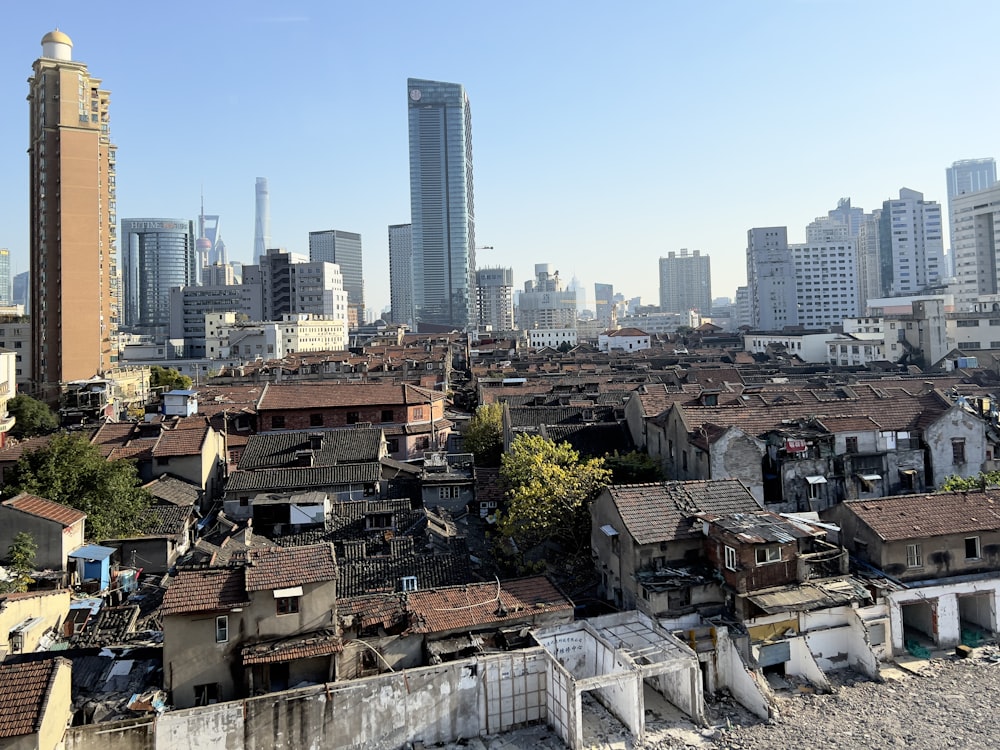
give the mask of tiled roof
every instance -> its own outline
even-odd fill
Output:
[[[240,651],[244,666],[272,663],[282,663],[300,659],[327,656],[344,650],[339,636],[329,631],[321,631],[275,640],[265,641],[246,646]]]
[[[242,411],[253,412],[263,390],[263,385],[235,385],[228,385],[199,387],[198,392],[198,404],[199,414],[211,415],[224,411],[232,413]]]
[[[508,409],[511,427],[515,428],[524,427],[537,427],[543,425],[568,424],[579,424],[584,422],[583,415],[584,407],[576,406],[529,406],[517,407],[513,406]],[[613,421],[613,409],[609,406],[594,406],[589,408],[595,421],[604,422]]]
[[[337,564],[332,547],[329,543],[297,547],[284,547],[251,548],[246,552],[245,589],[250,592],[283,588],[324,581],[331,581],[337,579]]]
[[[27,493],[21,493],[16,496],[3,502],[2,505],[39,518],[58,523],[64,527],[69,527],[86,518],[86,514],[79,510]]]
[[[611,485],[607,489],[631,537],[640,545],[695,537],[699,534],[690,520],[698,513],[714,513],[719,514],[756,512],[762,509],[749,491],[738,479],[711,480],[620,485]]]
[[[328,465],[348,463],[360,463],[379,460],[383,450],[383,437],[381,427],[353,427],[345,429],[292,432],[269,432],[250,436],[237,467],[242,470],[288,466],[295,461],[298,451],[311,450],[310,434],[321,435],[321,446],[313,451],[316,465]]]
[[[196,455],[202,453],[202,448],[210,429],[208,422],[205,418],[193,417],[184,420],[180,420],[174,428],[163,431],[152,452],[153,457],[163,457]]]
[[[860,520],[885,541],[894,541],[947,535],[1000,530],[1000,492],[987,490],[970,492],[945,492],[936,494],[896,496],[876,499],[853,500],[843,503],[844,510],[854,513]]]
[[[476,499],[479,502],[493,501],[501,504],[503,498],[503,493],[500,483],[500,468],[490,468],[478,467],[475,469]]]
[[[606,332],[606,335],[610,337],[625,337],[648,336],[649,334],[642,330],[634,327],[628,327]]]
[[[225,486],[225,492],[254,491],[292,491],[309,488],[335,488],[349,485],[372,484],[377,482],[381,475],[381,464],[377,461],[359,464],[346,464],[331,466],[299,467],[248,471],[238,470],[231,474]]]
[[[440,392],[405,384],[306,383],[282,384],[268,384],[265,388],[257,407],[258,411],[359,406],[418,405],[443,400],[446,395]]]
[[[43,716],[60,667],[70,667],[70,663],[64,658],[56,658],[22,663],[0,663],[0,738],[11,738],[32,734],[40,730]],[[67,695],[62,697],[69,700]]]
[[[754,513],[702,514],[698,517],[711,523],[714,527],[737,537],[743,542],[752,544],[781,543],[790,543],[795,540],[800,539],[825,536],[825,532],[815,527],[793,522],[777,514],[765,511],[752,512]]]
[[[143,488],[150,492],[154,499],[180,506],[192,505],[197,502],[201,494],[199,487],[185,480],[168,475],[163,475],[147,483]]]
[[[164,596],[161,612],[164,616],[179,614],[220,611],[248,604],[249,598],[244,587],[244,569],[240,567],[231,568],[198,570],[179,570],[176,578],[169,586]]]
[[[167,505],[151,505],[140,516],[143,523],[143,536],[176,536],[185,531],[196,516],[194,506],[188,505],[183,506]]]
[[[599,457],[616,451],[622,454],[630,453],[635,447],[627,426],[616,422],[605,422],[573,425],[544,425],[539,433],[557,443],[566,442],[583,456]]]
[[[17,463],[24,454],[45,446],[52,440],[53,435],[45,435],[31,438],[12,444],[0,451],[0,463],[4,464]]]
[[[401,579],[406,576],[416,576],[418,589],[464,584],[472,579],[468,550],[457,553],[425,555],[418,554],[395,557],[376,557],[345,561],[339,565],[338,586],[338,597],[349,597],[372,593],[388,593],[402,591]]]
[[[572,613],[574,606],[544,575],[502,582],[472,583],[457,587],[418,590],[408,595],[409,608],[415,614],[412,632],[427,633],[479,627],[517,619],[526,615],[557,612]]]

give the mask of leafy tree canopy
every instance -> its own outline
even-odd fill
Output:
[[[981,472],[975,476],[965,478],[955,475],[949,476],[941,486],[941,491],[981,490],[991,486],[995,487],[1000,485],[1000,471],[992,471],[990,472]]]
[[[627,484],[653,482],[663,481],[663,473],[659,462],[647,454],[641,451],[634,451],[624,454],[619,454],[616,450],[614,453],[605,457],[605,466],[612,471],[613,483],[618,484]]]
[[[463,434],[463,442],[466,449],[475,455],[475,465],[485,467],[499,467],[503,449],[502,406],[498,402],[479,406]]]
[[[175,369],[153,365],[151,369],[150,387],[155,388],[161,388],[165,391],[176,390],[186,390],[191,388],[193,383],[192,379],[188,376],[182,374]]]
[[[31,534],[24,532],[19,532],[14,537],[12,542],[7,551],[7,558],[9,562],[13,578],[5,582],[0,582],[0,593],[26,592],[30,584],[35,581],[29,576],[34,567],[37,546]]]
[[[603,459],[581,460],[579,453],[567,443],[557,443],[537,435],[522,434],[515,439],[508,452],[502,455],[501,480],[505,489],[505,506],[498,515],[498,532],[514,542],[519,566],[522,571],[529,568],[524,555],[545,542],[550,542],[558,548],[557,557],[566,560],[575,559],[588,549],[590,541],[590,504],[610,481],[611,472],[604,467]]]
[[[57,429],[59,425],[57,416],[48,405],[25,394],[19,394],[13,398],[9,400],[7,405],[8,411],[15,419],[15,424],[10,432],[11,437],[21,439],[49,433]]]
[[[25,453],[8,475],[4,495],[11,496],[20,492],[28,492],[86,512],[86,537],[92,540],[101,540],[134,534],[141,531],[140,514],[150,505],[151,495],[140,486],[137,469],[131,462],[123,460],[107,461],[95,446],[82,436],[70,433],[58,433],[47,445]]]

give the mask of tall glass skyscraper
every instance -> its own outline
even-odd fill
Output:
[[[145,332],[155,333],[159,327],[164,333],[170,324],[170,291],[172,287],[194,285],[197,280],[194,221],[180,219],[147,218],[143,219],[122,219],[121,224],[121,264],[124,325]]]
[[[326,230],[309,232],[309,261],[334,263],[339,266],[343,277],[343,286],[348,295],[349,319],[354,316],[353,327],[364,323],[365,306],[364,291],[362,242],[361,235],[357,233],[338,230]]]
[[[413,299],[416,322],[467,328],[476,322],[475,268],[475,247],[471,120],[468,98],[462,85],[411,78],[407,82],[410,168],[413,278]]]

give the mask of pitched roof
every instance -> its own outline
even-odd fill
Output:
[[[402,588],[401,578],[408,576],[416,576],[418,589],[464,584],[472,579],[471,566],[467,548],[462,551],[444,554],[421,554],[373,557],[340,562],[337,591],[339,597],[358,596],[369,593],[381,593],[399,592]]]
[[[313,450],[315,465],[329,465],[347,463],[359,463],[379,460],[383,450],[383,433],[380,427],[352,427],[344,429],[289,432],[269,432],[249,436],[238,466],[241,470],[279,467],[287,466],[296,460],[299,451]],[[320,448],[311,450],[310,435],[320,436]]]
[[[140,516],[145,526],[142,536],[150,537],[159,536],[176,536],[184,532],[196,516],[194,506],[190,505],[177,506],[173,505],[151,505]]]
[[[210,426],[207,419],[198,416],[178,421],[175,427],[163,430],[152,452],[153,457],[162,457],[196,455],[202,453],[202,448],[209,432]]]
[[[691,520],[697,513],[747,513],[761,510],[760,506],[746,487],[737,479],[725,479],[622,485],[611,485],[607,489],[631,537],[640,545],[696,537],[698,533]]]
[[[381,465],[378,461],[358,464],[345,464],[333,466],[300,467],[273,469],[263,469],[250,471],[236,470],[230,476],[225,486],[225,492],[252,491],[291,491],[313,487],[318,488],[375,483],[381,478]]]
[[[298,659],[326,656],[343,651],[342,639],[334,633],[326,631],[315,632],[255,643],[244,647],[241,651],[243,666],[258,664],[289,662]]]
[[[857,516],[860,520],[885,541],[894,541],[946,535],[1000,530],[1000,492],[988,490],[968,492],[945,492],[936,494],[896,496],[883,498],[846,501],[842,507]]]
[[[478,627],[517,619],[526,615],[556,612],[572,613],[574,606],[545,576],[535,576],[502,582],[472,583],[456,587],[418,590],[408,594],[409,606],[415,616],[412,632],[426,633]]]
[[[245,585],[248,592],[283,588],[324,581],[337,580],[337,563],[335,559],[332,546],[327,544],[319,544],[299,547],[284,547],[252,548],[246,551]]]
[[[46,706],[60,668],[70,666],[70,662],[62,657],[22,663],[0,663],[0,738],[10,738],[32,734],[40,730]]]
[[[178,570],[177,578],[169,585],[164,596],[161,612],[163,616],[204,612],[222,611],[235,607],[249,604],[249,598],[244,587],[244,569],[240,567],[230,568],[195,570]]]
[[[200,488],[188,481],[170,475],[164,474],[142,486],[150,492],[154,499],[180,506],[193,505],[197,502],[201,494]]]
[[[69,527],[86,518],[86,514],[79,510],[27,493],[21,493],[9,500],[3,501],[2,505],[36,517],[58,523],[64,527]]]
[[[445,399],[444,393],[406,384],[305,383],[283,384],[270,384],[266,386],[257,406],[258,411],[346,407],[363,405],[368,407],[387,405],[420,405]]]

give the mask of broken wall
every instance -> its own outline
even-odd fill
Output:
[[[743,706],[756,715],[764,719],[770,718],[772,709],[771,691],[763,682],[758,673],[753,672],[746,663],[736,644],[729,635],[728,628],[718,627],[716,631],[717,644],[716,651],[716,670],[720,688],[725,688]]]

